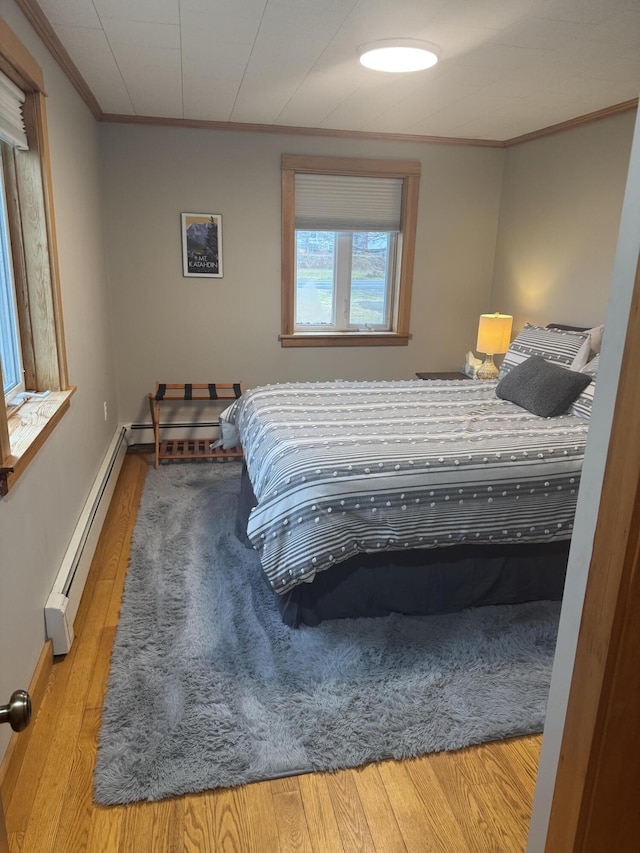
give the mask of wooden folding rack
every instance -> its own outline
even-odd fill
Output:
[[[161,459],[181,460],[242,458],[243,452],[240,445],[232,448],[210,447],[217,439],[171,439],[160,441],[160,404],[164,402],[209,402],[219,400],[231,400],[239,398],[242,393],[242,383],[204,383],[200,384],[182,383],[172,384],[156,382],[156,392],[148,394],[155,441],[155,468],[158,468]]]

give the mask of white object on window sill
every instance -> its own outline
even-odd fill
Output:
[[[49,389],[44,391],[40,392],[25,391],[18,394],[12,399],[17,400],[22,403],[32,398],[40,399],[44,399],[51,393]]]

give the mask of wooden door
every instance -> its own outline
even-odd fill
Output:
[[[6,825],[3,806],[1,796],[0,798],[0,853],[9,853],[8,840],[6,830]]]

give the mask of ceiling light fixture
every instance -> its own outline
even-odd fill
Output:
[[[422,41],[413,39],[388,39],[360,46],[358,50],[361,64],[370,69],[396,73],[417,71],[426,69],[436,64],[438,59],[434,46]]]

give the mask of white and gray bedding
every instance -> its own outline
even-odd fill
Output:
[[[276,592],[282,593],[359,552],[443,547],[463,543],[514,543],[570,539],[589,420],[569,414],[543,419],[495,395],[496,381],[418,381],[302,383],[268,385],[247,392],[222,414],[223,433],[238,429],[252,486],[258,503],[250,515],[246,533],[259,554],[267,578]]]

